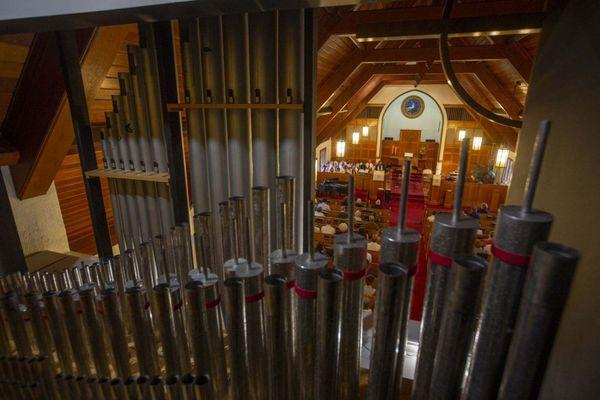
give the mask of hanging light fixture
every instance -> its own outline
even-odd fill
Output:
[[[480,150],[482,145],[482,138],[481,136],[477,136],[473,138],[472,150]]]
[[[367,137],[369,136],[369,127],[368,125],[364,125],[362,128],[362,136]]]
[[[498,149],[497,154],[495,165],[495,166],[499,168],[503,168],[506,167],[508,159],[509,151],[508,149],[502,147]]]
[[[358,144],[360,139],[360,135],[358,131],[354,131],[352,135],[352,144]]]
[[[342,139],[341,139],[337,141],[336,146],[336,157],[342,158],[345,154],[345,141]]]
[[[458,141],[462,141],[466,136],[466,130],[459,130],[458,135]]]

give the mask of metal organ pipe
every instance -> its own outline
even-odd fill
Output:
[[[411,163],[411,159],[406,159],[403,168],[401,202],[399,209],[398,226],[384,229],[381,236],[381,263],[400,263],[408,268],[408,273],[405,293],[405,298],[402,304],[402,313],[403,317],[401,321],[402,326],[400,327],[397,354],[397,359],[394,367],[395,371],[393,382],[395,397],[400,397],[402,392],[402,380],[406,340],[406,333],[408,320],[410,316],[410,305],[412,297],[412,291],[414,276],[416,274],[417,264],[421,234],[415,230],[406,226],[406,218],[408,201]]]
[[[526,399],[538,398],[543,378],[572,282],[580,256],[576,250],[556,243],[540,242],[534,248],[531,263],[523,293],[502,379],[498,399],[502,400],[515,398]]]
[[[432,374],[430,393],[432,399],[444,399],[453,400],[460,396],[461,381],[467,360],[469,344],[475,330],[477,306],[487,266],[487,261],[477,256],[465,256],[454,259],[447,291],[447,303],[444,308],[441,320],[440,330]]]
[[[553,219],[552,214],[531,208],[550,127],[549,121],[542,121],[536,139],[526,186],[523,206],[505,205],[500,208],[492,248],[493,259],[490,268],[488,282],[482,296],[481,310],[475,339],[473,343],[471,360],[466,384],[462,395],[463,399],[495,399],[497,396],[516,318],[531,255],[535,244],[548,238]]]
[[[449,213],[441,213],[436,215],[432,232],[430,248],[427,282],[421,326],[418,357],[412,391],[412,400],[430,399],[431,374],[432,373],[440,329],[442,313],[447,300],[446,293],[453,259],[459,256],[472,254],[477,229],[479,225],[477,221],[471,218],[459,216],[462,212],[462,190],[465,180],[469,146],[469,140],[465,138],[461,144],[460,166],[453,212]]]

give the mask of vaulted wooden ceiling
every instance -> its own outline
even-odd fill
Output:
[[[317,143],[337,134],[365,108],[373,96],[385,85],[447,84],[439,59],[438,40],[425,34],[433,22],[441,20],[442,0],[407,1],[368,4],[351,7],[322,8],[319,15],[318,63],[317,78],[318,82],[317,103],[320,111],[317,123]],[[521,118],[538,40],[538,33],[497,35],[459,35],[450,39],[450,56],[460,82],[474,99],[486,108],[514,119]],[[454,6],[451,18],[467,20],[477,26],[491,27],[496,20],[500,26],[509,26],[513,20],[529,16],[533,20],[545,12],[545,2],[536,0],[462,0]],[[385,31],[385,27],[393,28],[404,24],[423,25],[423,35],[413,32],[411,37],[400,40],[375,37],[366,41],[356,38],[370,30]],[[517,133],[514,129],[499,125],[479,117],[469,110],[491,137],[500,143],[515,145]]]
[[[416,84],[445,84],[446,80],[438,61],[437,40],[428,37],[393,40],[358,41],[357,35],[373,25],[394,26],[412,23],[423,25],[441,18],[441,0],[405,0],[395,2],[375,3],[320,9],[318,16],[318,109],[329,112],[318,117],[318,143],[336,134],[365,108],[373,96],[385,85]],[[54,35],[50,33],[0,36],[0,165],[10,165],[18,195],[23,199],[46,193],[73,141],[73,133],[61,75]],[[516,119],[522,113],[532,64],[538,40],[537,34],[469,37],[453,37],[450,41],[453,64],[462,84],[478,102],[488,108]],[[119,93],[116,74],[127,69],[126,45],[138,42],[136,25],[119,25],[77,32],[91,125],[101,125],[104,120],[104,112],[111,109],[110,95]],[[481,1],[461,0],[454,7],[452,18],[486,19],[515,15],[536,15],[544,11],[544,0],[491,0]],[[513,144],[516,140],[515,130],[489,122],[472,113],[489,135],[499,142]]]

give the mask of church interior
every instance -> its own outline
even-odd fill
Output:
[[[600,282],[598,232],[598,123],[600,3],[590,0],[322,0],[316,1],[118,0],[105,3],[36,0],[0,3],[0,399],[364,400],[590,399],[599,397],[598,371],[600,319],[596,282]]]

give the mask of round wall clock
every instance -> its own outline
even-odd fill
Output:
[[[425,107],[423,100],[418,96],[410,96],[403,100],[401,106],[401,110],[403,115],[408,118],[416,118],[420,116],[423,112]]]

